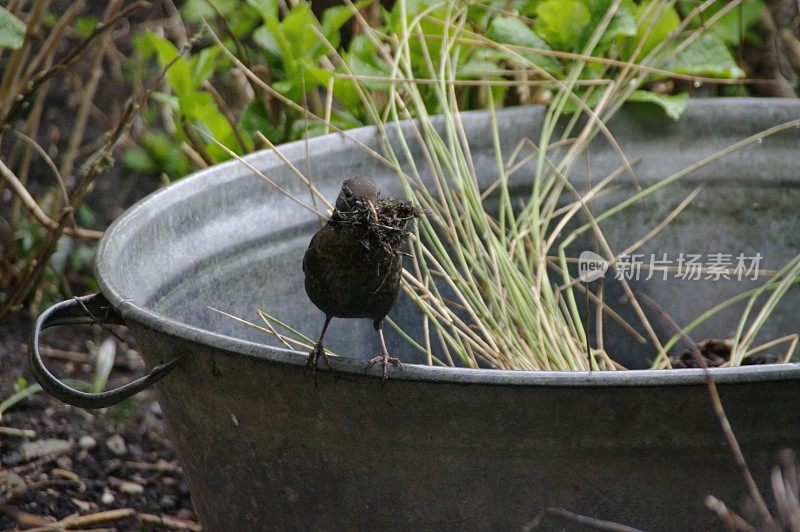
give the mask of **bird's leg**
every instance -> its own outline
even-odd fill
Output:
[[[378,335],[381,351],[381,355],[369,360],[365,368],[365,373],[376,363],[382,363],[382,377],[385,381],[388,377],[388,364],[394,365],[395,367],[399,367],[401,371],[403,369],[401,361],[396,357],[391,357],[387,350],[383,334],[382,320],[374,322],[374,327]]]
[[[306,371],[310,371],[316,380],[316,375],[317,363],[320,358],[324,360],[329,370],[332,368],[328,357],[324,349],[322,342],[332,317],[327,314],[319,339],[309,354],[305,365]]]

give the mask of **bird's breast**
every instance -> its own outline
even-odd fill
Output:
[[[315,305],[328,315],[347,318],[370,318],[376,320],[383,319],[393,304],[398,292],[402,267],[400,253],[373,248],[363,235],[347,227],[336,227],[328,223],[312,237],[304,258],[305,287],[309,297]]]

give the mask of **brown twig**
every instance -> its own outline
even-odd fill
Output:
[[[22,302],[35,287],[48,265],[49,259],[55,252],[59,237],[63,233],[66,223],[69,218],[69,210],[65,208],[57,225],[51,232],[46,239],[43,245],[40,246],[34,258],[28,262],[26,269],[17,285],[0,310],[0,324],[12,313],[16,311],[20,308]]]
[[[559,508],[550,507],[545,509],[532,520],[523,527],[523,531],[528,532],[537,529],[543,520],[549,516],[556,517],[569,521],[573,523],[589,527],[596,530],[615,532],[643,532],[639,529],[618,523],[598,519],[581,515]]]
[[[199,137],[194,129],[194,125],[190,124],[185,116],[181,116],[180,119],[181,125],[193,149],[202,159],[208,166],[213,165],[215,161],[206,148],[205,144],[203,142]]]
[[[37,529],[36,526],[40,530],[52,530],[48,528],[52,523],[48,518],[34,514],[29,513],[21,510],[12,505],[0,504],[0,512],[9,516],[16,520],[20,527],[27,529],[28,531]]]
[[[230,125],[242,153],[247,151],[246,145],[243,139],[234,114],[232,110],[222,95],[218,91],[210,81],[206,80],[202,84],[202,88],[209,92],[214,100],[219,109]]]
[[[75,364],[92,364],[93,360],[89,354],[82,352],[58,349],[45,345],[41,345],[40,350],[41,354],[46,357],[53,360],[58,360]],[[115,359],[113,364],[115,368],[131,369],[131,364],[123,357]],[[22,349],[27,350],[27,345],[22,345]]]
[[[32,159],[32,146],[29,145],[23,148],[21,144],[22,140],[18,138],[12,147],[11,154],[7,160],[10,167],[18,168],[17,174],[23,185],[27,185]],[[34,99],[33,103],[25,124],[25,128],[27,135],[34,136],[39,129],[50,83],[48,80],[41,88],[39,92]],[[10,220],[14,220],[18,219],[21,206],[20,200],[16,196],[11,203],[11,213]],[[17,167],[16,163],[16,152],[18,149],[22,151],[21,161]],[[5,181],[0,180],[0,195],[4,191]],[[46,66],[50,66],[52,62],[52,57],[47,57]],[[2,136],[2,131],[0,131],[0,139]]]
[[[715,381],[701,352],[697,345],[654,300],[644,294],[640,294],[641,299],[656,312],[666,324],[676,332],[689,347],[693,358],[705,375],[709,398],[715,414],[718,419],[726,440],[732,452],[735,462],[741,473],[750,496],[757,508],[762,520],[762,528],[768,530],[774,529],[775,525],[774,521],[754,479],[724,410]]]
[[[40,247],[36,257],[30,261],[17,287],[0,310],[0,324],[8,316],[19,308],[20,304],[35,287],[42,275],[54,251],[60,235],[68,231],[66,224],[70,214],[82,204],[90,190],[95,176],[105,171],[114,164],[113,150],[127,132],[133,119],[148,99],[150,94],[163,79],[169,69],[180,56],[175,58],[165,65],[153,86],[138,99],[132,97],[127,100],[121,116],[114,130],[106,134],[104,143],[82,167],[79,173],[80,179],[55,228],[48,226],[51,230],[44,244]],[[137,6],[142,7],[147,2],[138,2],[113,17],[111,21],[100,25],[108,28]]]
[[[188,530],[194,532],[202,532],[202,526],[195,522],[183,520],[165,515],[158,515],[141,513],[137,515],[140,522],[159,526],[164,528],[178,530]]]
[[[48,216],[39,206],[22,183],[12,171],[0,160],[0,174],[9,185],[11,189],[22,202],[36,221],[48,229],[54,231],[58,230],[60,224]],[[82,238],[90,240],[98,240],[102,237],[103,233],[99,231],[92,230],[75,227],[64,226],[63,233],[73,237]]]
[[[36,432],[32,430],[28,429],[21,429],[12,427],[0,426],[0,434],[7,436],[11,436],[25,438],[36,438]]]
[[[102,75],[104,71],[102,61],[111,37],[106,33],[98,42],[89,67],[89,77],[83,88],[83,95],[70,132],[67,147],[61,160],[60,175],[68,178],[73,170],[80,146],[83,140],[89,113]],[[111,0],[106,7],[103,18],[105,20],[111,19],[112,15],[119,10],[122,0]],[[68,200],[64,200],[67,205]]]
[[[12,88],[18,83],[32,47],[32,40],[39,32],[44,23],[45,15],[48,11],[51,0],[42,0],[44,1],[34,2],[30,13],[26,21],[26,30],[22,48],[11,55],[8,62],[4,67],[4,71],[0,85],[0,98],[8,98],[2,101],[4,107],[10,104],[9,100],[16,91],[12,92]]]
[[[86,515],[73,515],[51,524],[42,527],[28,530],[30,532],[50,532],[55,531],[84,529],[98,525],[131,518],[136,516],[136,511],[132,508],[124,508],[120,509],[108,510]]]
[[[160,459],[154,463],[143,462],[127,461],[124,464],[128,467],[140,470],[147,471],[170,472],[180,472],[181,468],[177,462],[170,462]]]
[[[55,452],[41,457],[25,464],[22,464],[9,469],[13,472],[22,475],[26,473],[37,469],[57,459],[68,451],[61,452]]]
[[[36,74],[27,84],[25,88],[17,97],[0,122],[0,131],[15,120],[26,106],[27,99],[46,81],[67,68],[77,61],[96,38],[103,34],[116,24],[120,20],[128,16],[131,12],[149,6],[148,2],[141,0],[128,6],[117,13],[109,20],[105,22],[98,23],[92,33],[64,58],[56,64]]]
[[[741,516],[729,509],[724,502],[708,494],[705,501],[706,507],[715,512],[720,519],[724,522],[726,530],[730,532],[756,532],[755,528],[744,520]]]

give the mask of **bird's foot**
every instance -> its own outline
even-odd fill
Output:
[[[388,365],[392,365],[399,368],[402,372],[403,366],[399,358],[390,356],[386,353],[381,355],[369,360],[364,370],[365,373],[374,365],[378,363],[382,364],[382,379],[385,380],[388,378]]]
[[[305,366],[306,372],[310,372],[314,378],[316,384],[316,371],[318,366],[318,362],[320,358],[324,360],[329,371],[331,370],[331,364],[323,346],[321,343],[317,343],[309,353]]]

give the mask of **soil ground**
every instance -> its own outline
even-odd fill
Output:
[[[187,486],[166,433],[159,406],[151,391],[146,391],[114,407],[92,412],[68,406],[42,392],[32,395],[5,411],[0,419],[0,530],[40,528],[75,514],[94,515],[98,526],[106,530],[134,530],[199,529]],[[69,328],[46,335],[42,348],[52,369],[58,376],[92,382],[93,368],[87,344],[97,343],[113,335],[97,327]],[[27,361],[27,339],[30,323],[18,319],[2,326],[0,337],[0,403],[14,394],[14,384],[20,376],[34,383]],[[124,383],[144,374],[144,366],[124,328],[118,328],[125,343],[116,340],[118,357],[107,387]]]

